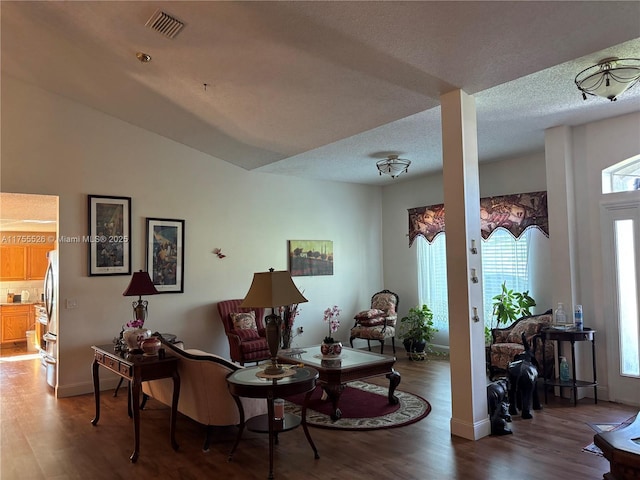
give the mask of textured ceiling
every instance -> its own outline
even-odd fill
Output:
[[[607,56],[640,57],[640,2],[582,1],[556,2],[390,2],[215,2],[211,1],[69,2],[15,2],[1,1],[1,63],[3,75],[11,75],[249,170],[382,186],[395,180],[378,176],[374,161],[394,152],[413,162],[408,174],[395,181],[441,170],[442,164],[439,97],[457,88],[475,96],[477,105],[479,159],[485,162],[544,150],[544,129],[559,125],[575,125],[640,110],[640,85],[613,103],[603,99],[582,100],[572,80],[578,72]],[[174,39],[168,39],[144,25],[158,7],[187,24]],[[144,64],[135,59],[137,50],[152,55],[152,62]]]
[[[48,231],[56,231],[56,227],[58,215],[58,200],[56,196],[42,195],[33,195],[4,193],[0,193],[0,228],[3,232],[12,231],[31,231],[35,232]]]

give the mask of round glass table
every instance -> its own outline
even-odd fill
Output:
[[[302,425],[306,438],[314,453],[314,457],[318,460],[319,454],[310,435],[306,421],[306,411],[309,398],[314,390],[319,374],[314,368],[306,367],[300,368],[294,367],[283,376],[270,378],[264,376],[264,366],[243,368],[231,373],[227,378],[229,390],[239,408],[240,416],[240,424],[237,439],[229,455],[230,461],[240,441],[245,425],[249,431],[268,433],[269,437],[269,480],[273,479],[273,451],[277,438],[278,433],[288,431]],[[302,393],[306,393],[302,408],[301,417],[285,413],[284,418],[276,419],[274,413],[274,399]],[[266,398],[268,414],[253,417],[245,421],[244,411],[239,397],[260,398]]]

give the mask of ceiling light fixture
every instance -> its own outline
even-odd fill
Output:
[[[616,57],[602,59],[599,63],[588,68],[580,72],[575,78],[576,87],[582,92],[583,99],[586,100],[588,95],[604,97],[612,101],[616,101],[618,96],[637,83],[640,79],[640,59],[632,58],[626,58],[620,59]]]
[[[137,52],[136,55],[137,59],[141,62],[143,63],[147,63],[151,61],[151,59],[152,59],[150,55],[142,52]]]
[[[410,160],[398,158],[398,155],[389,155],[386,159],[378,161],[376,164],[380,175],[384,174],[390,176],[394,179],[401,174],[408,172],[408,168],[411,164]]]

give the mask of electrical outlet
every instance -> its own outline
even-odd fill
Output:
[[[74,309],[78,307],[78,304],[76,299],[66,299],[66,309]]]
[[[297,327],[297,335],[301,335],[305,332],[303,332],[303,327],[301,326],[299,327]]]

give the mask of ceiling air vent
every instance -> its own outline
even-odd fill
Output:
[[[185,24],[172,16],[158,9],[144,25],[156,31],[166,37],[172,39],[182,30]]]

